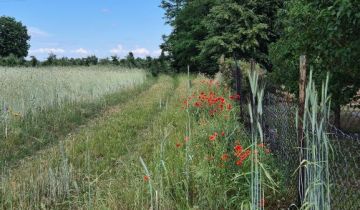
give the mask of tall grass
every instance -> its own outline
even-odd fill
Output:
[[[264,193],[262,187],[262,177],[261,179],[262,173],[260,167],[261,162],[260,157],[256,153],[258,143],[259,144],[264,144],[263,134],[260,122],[262,115],[262,102],[263,98],[264,90],[260,88],[259,83],[259,74],[255,71],[251,71],[248,75],[251,91],[252,92],[250,102],[248,105],[249,109],[250,120],[251,126],[251,138],[252,152],[251,159],[252,157],[251,166],[251,210],[263,209],[264,205],[260,204],[265,201],[263,201],[263,195]]]
[[[145,72],[140,70],[118,69],[114,67],[94,67],[86,68],[70,67],[64,68],[60,67],[48,68],[8,68],[0,67],[0,140],[0,167],[6,164],[4,162],[15,162],[19,159],[28,156],[63,137],[79,126],[84,124],[87,120],[95,117],[108,107],[116,105],[127,100],[131,96],[135,96],[145,89],[150,85],[151,81],[147,82]]]
[[[261,192],[271,196],[268,190],[272,184],[265,182],[266,176],[263,168],[272,160],[272,155],[266,152],[266,146],[255,144],[261,142],[258,138],[254,145],[238,120],[238,97],[232,94],[226,86],[202,76],[195,78],[189,89],[189,76],[181,75],[173,79],[166,77],[160,77],[158,82],[139,96],[131,98],[108,117],[83,129],[76,135],[69,137],[70,141],[66,141],[64,154],[55,148],[29,161],[17,170],[12,170],[3,178],[0,199],[0,205],[6,208],[22,206],[31,209],[43,204],[46,209],[59,209],[63,208],[74,209],[197,209],[251,209],[252,176],[256,174],[251,170],[255,155],[259,155],[259,171],[262,175],[257,182],[262,185]],[[61,172],[57,177],[71,177],[58,179],[64,181],[56,185],[63,189],[70,189],[65,193],[46,200],[50,180],[41,178],[51,169],[58,168],[67,161],[70,174]],[[40,183],[46,182],[34,191],[22,189],[24,197],[18,197],[18,186],[26,185],[33,180]],[[35,200],[30,202],[28,197],[34,195]],[[4,192],[9,192],[6,198]],[[255,203],[256,207],[262,203]],[[33,179],[28,178],[29,173]]]
[[[0,67],[0,105],[3,111],[2,114],[16,114],[23,115],[29,111],[33,111],[45,109],[55,105],[60,106],[64,104],[97,99],[103,95],[113,93],[121,89],[140,84],[144,81],[146,77],[144,71],[132,69],[121,69],[113,67],[92,67],[88,68],[76,67],[60,67],[38,68],[10,68]]]
[[[259,150],[259,145],[264,145],[264,133],[262,128],[263,108],[264,88],[260,85],[259,74],[255,69],[251,69],[253,70],[248,72],[248,77],[250,86],[251,94],[250,99],[248,105],[248,112],[250,116],[251,132],[251,183],[250,190],[251,200],[250,209],[252,210],[265,209],[265,184],[269,189],[274,190],[277,186],[276,182],[273,179],[266,167],[265,163],[269,157],[264,156]]]
[[[329,74],[326,80],[322,85],[321,94],[316,90],[314,82],[312,80],[312,72],[310,72],[310,78],[306,90],[305,106],[302,125],[303,127],[305,147],[304,152],[304,159],[302,162],[305,171],[303,183],[304,184],[305,194],[302,201],[302,209],[316,210],[331,209],[331,205],[330,201],[331,197],[330,188],[329,155],[331,150],[331,145],[327,133],[328,124],[330,109],[330,98],[328,94],[328,90]]]
[[[149,134],[147,130],[152,123],[153,118],[160,110],[158,104],[160,98],[167,99],[173,87],[173,80],[169,77],[160,77],[158,82],[137,96],[133,91],[123,92],[128,102],[121,104],[102,117],[89,124],[60,143],[60,147],[52,147],[43,151],[21,163],[18,168],[3,168],[0,187],[0,208],[7,209],[133,209],[128,206],[140,206],[144,199],[143,189],[127,188],[127,182],[142,183],[143,176],[138,176],[131,158],[135,156],[138,163],[139,150],[143,151],[145,158],[147,153],[141,149],[150,149],[143,145],[148,143],[143,141]]]

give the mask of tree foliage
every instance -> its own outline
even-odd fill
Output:
[[[30,37],[27,32],[27,28],[22,23],[15,20],[15,18],[5,16],[1,16],[3,17],[0,17],[0,57],[7,57],[11,55],[21,58],[25,57],[27,56],[30,45],[28,43]]]
[[[298,89],[297,83],[299,75],[298,70],[298,62],[300,54],[306,54],[308,58],[309,63],[313,68],[316,81],[321,82],[325,77],[328,70],[331,74],[330,89],[333,104],[338,116],[340,115],[340,105],[347,104],[360,88],[360,64],[358,61],[360,57],[360,41],[359,37],[360,29],[360,4],[355,0],[340,0],[332,1],[310,0],[291,0],[286,5],[285,9],[279,13],[278,22],[278,28],[281,33],[281,37],[276,43],[272,44],[270,56],[275,68],[272,78],[280,84],[285,85],[288,90],[296,93]]]
[[[178,2],[177,6],[168,7],[164,7],[165,2],[169,4],[174,1],[164,1],[162,5],[166,11],[167,22],[173,27],[172,33],[168,36],[164,38],[165,43],[161,46],[164,51],[168,52],[170,57],[172,66],[177,72],[186,71],[188,65],[190,65],[192,71],[206,71],[206,63],[197,61],[197,57],[200,53],[199,45],[205,38],[207,34],[206,28],[202,23],[202,21],[206,16],[214,5],[215,4],[213,0],[202,0],[184,1],[186,0]]]
[[[276,12],[282,5],[281,1],[277,0],[265,1],[241,1],[227,0],[225,1],[220,1],[217,5],[212,8],[210,12],[206,17],[203,22],[208,32],[205,40],[201,42],[201,52],[200,57],[209,57],[213,59],[217,59],[222,55],[229,58],[235,56],[244,60],[255,59],[258,63],[263,65],[269,71],[271,66],[268,60],[268,45],[276,40],[278,36],[274,29],[275,18]]]
[[[274,32],[274,24],[277,10],[283,5],[280,0],[263,1],[211,0],[187,0],[175,5],[173,1],[163,1],[162,7],[166,10],[165,14],[167,21],[173,28],[172,33],[164,40],[163,49],[169,52],[173,67],[179,71],[185,70],[187,65],[191,65],[193,70],[212,74],[218,71],[217,63],[222,54],[229,58],[235,55],[239,58],[246,59],[253,58],[270,70],[270,64],[267,59],[268,49],[268,44],[276,40],[278,34]]]

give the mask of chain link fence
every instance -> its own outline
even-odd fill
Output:
[[[298,176],[296,172],[299,166],[299,144],[297,139],[296,114],[297,104],[287,95],[283,93],[267,93],[265,96],[264,107],[263,126],[266,139],[266,143],[270,148],[277,163],[279,172],[282,176],[282,180],[281,187],[286,190],[279,199],[277,209],[289,209],[290,206],[297,203],[298,199]],[[340,129],[330,124],[328,128],[329,136],[331,140],[332,150],[330,157],[331,201],[332,209],[339,210],[356,210],[360,209],[360,110],[358,107],[349,105],[342,108],[341,117],[342,128]]]

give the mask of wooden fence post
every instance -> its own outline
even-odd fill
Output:
[[[299,105],[298,118],[298,141],[300,149],[299,152],[299,159],[301,165],[304,159],[304,148],[306,147],[306,143],[304,139],[303,124],[304,109],[305,103],[306,78],[307,66],[307,62],[306,55],[301,55],[300,58],[300,64],[299,91],[299,102],[298,107]],[[305,173],[304,166],[300,165],[302,166],[299,169],[298,192],[299,194],[299,205],[300,203],[301,205],[305,195],[305,189],[306,191],[304,184]]]

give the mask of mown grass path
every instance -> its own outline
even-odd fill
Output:
[[[135,148],[142,136],[146,135],[146,131],[160,112],[164,110],[169,99],[176,85],[176,81],[171,77],[163,76],[150,88],[135,97],[129,98],[129,101],[108,111],[106,115],[95,120],[74,135],[70,136],[57,147],[53,147],[41,152],[12,171],[9,176],[5,171],[2,176],[1,186],[0,207],[8,209],[14,208],[31,209],[43,208],[50,209],[86,208],[101,207],[102,199],[96,197],[103,194],[103,184],[114,178],[117,165],[123,161],[122,157],[134,153]]]
[[[119,90],[118,92],[106,95],[101,98],[96,100],[76,103],[65,103],[60,106],[49,107],[48,109],[39,111],[35,113],[30,112],[27,114],[13,121],[11,126],[9,126],[8,136],[5,138],[0,131],[0,168],[12,166],[16,166],[19,161],[25,158],[33,155],[37,152],[49,147],[53,146],[66,137],[69,133],[73,133],[80,127],[86,126],[91,121],[104,115],[115,107],[128,102],[129,98],[134,98],[149,88],[154,83],[154,79],[148,79],[144,84]],[[1,131],[6,129],[0,126]]]

